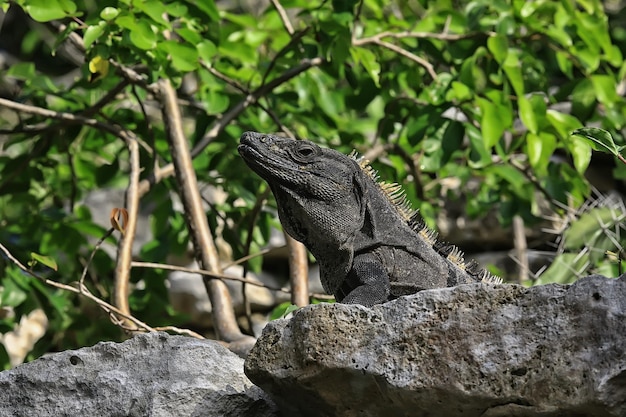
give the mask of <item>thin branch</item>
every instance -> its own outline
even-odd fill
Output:
[[[422,32],[414,32],[410,31],[394,32],[386,31],[372,36],[353,40],[354,46],[359,46],[370,43],[376,43],[380,41],[384,38],[389,38],[400,39],[404,38],[427,39],[432,39],[448,41],[455,41],[480,37],[487,37],[494,36],[496,32],[476,32],[461,34]]]
[[[157,331],[170,331],[180,335],[185,335],[199,339],[203,340],[206,338],[204,337],[198,333],[188,329],[183,329],[173,326],[164,326],[162,327],[155,327],[154,329]]]
[[[103,309],[107,313],[122,317],[135,324],[137,328],[152,332],[156,330],[148,325],[132,316],[126,314],[114,306],[98,298],[92,294],[85,288],[77,288],[73,286],[64,284],[42,277],[23,265],[20,261],[15,258],[5,246],[0,243],[0,250],[20,269],[24,272],[50,286],[63,290],[81,295],[82,295],[93,301]]]
[[[223,81],[234,88],[245,94],[249,94],[249,90],[238,82],[234,80],[212,67],[207,63],[201,60],[200,65],[210,73],[217,78]]]
[[[263,249],[253,254],[249,254],[229,263],[224,265],[222,269],[227,269],[232,266],[237,265],[238,265],[251,259],[260,256],[264,255],[270,252],[270,249]]]
[[[309,31],[310,27],[306,27],[306,28],[292,35],[290,41],[274,55],[273,59],[271,60],[264,73],[262,78],[261,85],[265,85],[267,78],[274,68],[279,59],[287,53],[293,46],[297,44],[304,35]]]
[[[81,290],[84,286],[84,280],[87,274],[90,265],[94,258],[95,254],[104,241],[114,232],[114,228],[110,228],[96,243],[83,269],[79,282]]]
[[[0,107],[4,107],[23,113],[32,114],[48,118],[60,120],[73,124],[77,124],[89,126],[97,128],[121,138],[131,137],[136,140],[135,134],[117,125],[102,122],[96,119],[74,114],[73,113],[59,112],[31,105],[24,104],[1,98],[0,99]]]
[[[166,264],[147,262],[133,261],[131,264],[132,267],[158,269],[183,272],[202,275],[214,279],[218,279],[235,281],[251,285],[265,288],[269,290],[289,293],[290,289],[269,286],[261,282],[246,278],[222,274],[203,269],[198,269]]]
[[[289,34],[289,35],[293,35],[294,31],[293,27],[285,10],[280,3],[279,0],[271,0],[271,2],[276,9],[286,30]]]
[[[117,95],[124,90],[128,83],[127,79],[123,79],[114,87],[110,90],[97,102],[92,106],[84,110],[81,114],[85,117],[91,117],[99,113],[102,108],[103,108],[113,100],[114,100]]]
[[[410,52],[403,48],[391,43],[377,39],[372,39],[371,43],[375,44],[388,49],[417,63],[425,68],[433,80],[437,80],[438,78],[433,66],[427,60],[416,55]]]
[[[230,122],[237,117],[248,107],[258,101],[258,99],[271,91],[278,86],[293,78],[303,72],[313,67],[319,66],[326,61],[322,57],[318,57],[311,59],[303,59],[300,64],[287,70],[282,75],[259,87],[246,97],[234,107],[226,113],[222,117],[213,128],[208,131],[204,136],[194,147],[191,151],[192,157],[194,157],[201,153],[208,144],[217,137]]]

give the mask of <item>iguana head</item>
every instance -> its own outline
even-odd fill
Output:
[[[333,150],[320,147],[311,141],[303,140],[297,140],[253,132],[247,132],[242,135],[238,149],[239,153],[250,168],[269,183],[273,187],[281,187],[310,198],[327,201],[331,201],[353,192],[353,177],[358,165],[350,158],[345,155]]]
[[[315,143],[304,140],[296,140],[265,134],[247,132],[242,135],[238,151],[248,166],[269,183],[277,202],[279,216],[285,230],[296,239],[304,243],[317,258],[326,251],[352,250],[352,241],[356,233],[362,228],[364,215],[360,187],[355,186],[356,177],[362,175],[357,162],[352,158],[334,150],[319,147]]]

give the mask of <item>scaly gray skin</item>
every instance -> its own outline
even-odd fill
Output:
[[[277,201],[279,217],[286,232],[307,247],[319,263],[322,284],[325,290],[342,303],[356,303],[368,306],[426,289],[480,282],[486,275],[475,266],[456,261],[460,254],[453,246],[429,243],[419,232],[426,227],[417,217],[407,221],[398,208],[381,187],[359,164],[355,159],[334,150],[320,147],[310,141],[296,140],[252,132],[247,132],[242,135],[238,151],[248,166],[268,183]],[[448,258],[451,253],[458,265]]]

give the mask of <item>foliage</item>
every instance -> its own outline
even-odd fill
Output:
[[[224,219],[222,237],[232,246],[234,258],[259,250],[275,223],[272,209],[263,209],[251,223],[262,182],[248,171],[235,152],[238,138],[245,130],[281,131],[347,152],[355,148],[368,157],[384,179],[398,181],[427,219],[434,216],[443,198],[461,198],[464,184],[471,178],[482,178],[477,194],[465,196],[467,215],[480,216],[495,208],[504,226],[517,214],[530,224],[539,220],[538,192],[548,202],[584,201],[590,190],[583,176],[592,155],[591,143],[570,133],[593,122],[614,134],[617,148],[623,146],[626,105],[622,95],[626,38],[616,16],[608,16],[599,0],[564,1],[484,0],[462,1],[318,1],[284,0],[257,11],[229,7],[213,1],[168,0],[164,1],[18,0],[2,5],[8,14],[24,10],[32,19],[16,53],[19,59],[0,73],[0,86],[17,102],[122,126],[142,138],[141,175],[144,182],[172,160],[150,86],[161,78],[171,79],[178,90],[196,173],[202,183],[227,190],[228,197],[207,213],[212,230]],[[130,159],[124,142],[107,130],[44,115],[18,116],[0,105],[0,127],[6,136],[0,155],[0,240],[19,260],[40,259],[34,268],[47,277],[63,283],[78,281],[95,241],[105,234],[82,201],[93,190],[127,185]],[[30,357],[52,349],[63,349],[121,337],[106,316],[86,307],[79,297],[44,285],[23,273],[4,258],[0,307],[11,307],[16,314],[0,318],[0,333],[12,327],[23,314],[42,306],[51,320],[49,332]],[[155,207],[151,216],[153,240],[145,244],[139,256],[145,261],[162,261],[166,255],[183,254],[189,238],[182,217],[170,200],[176,182],[166,177],[155,183],[141,200]],[[145,285],[129,294],[133,313],[153,325],[181,323],[185,318],[168,307],[164,272],[134,269],[131,281]],[[106,299],[111,295],[115,260],[98,250],[90,266],[87,283],[92,292]],[[456,177],[461,185],[450,190],[441,180]],[[58,271],[48,268],[42,259],[57,261]],[[135,80],[125,68],[142,75]],[[107,241],[114,244],[119,235],[114,233]]]

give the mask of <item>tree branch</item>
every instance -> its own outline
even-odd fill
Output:
[[[186,220],[194,246],[195,258],[203,268],[221,275],[221,269],[217,252],[211,235],[206,216],[198,190],[198,186],[187,142],[183,132],[181,115],[177,102],[176,94],[169,80],[163,79],[157,82],[157,87],[159,91],[158,98],[161,103],[167,139],[170,149]],[[254,339],[248,336],[243,335],[238,328],[230,295],[224,282],[218,279],[203,279],[212,305],[215,328],[220,338],[228,342],[240,342],[252,346]]]
[[[289,34],[289,35],[293,35],[294,31],[293,27],[285,10],[280,3],[279,0],[271,0],[271,1],[273,5],[276,9],[286,30]]]

